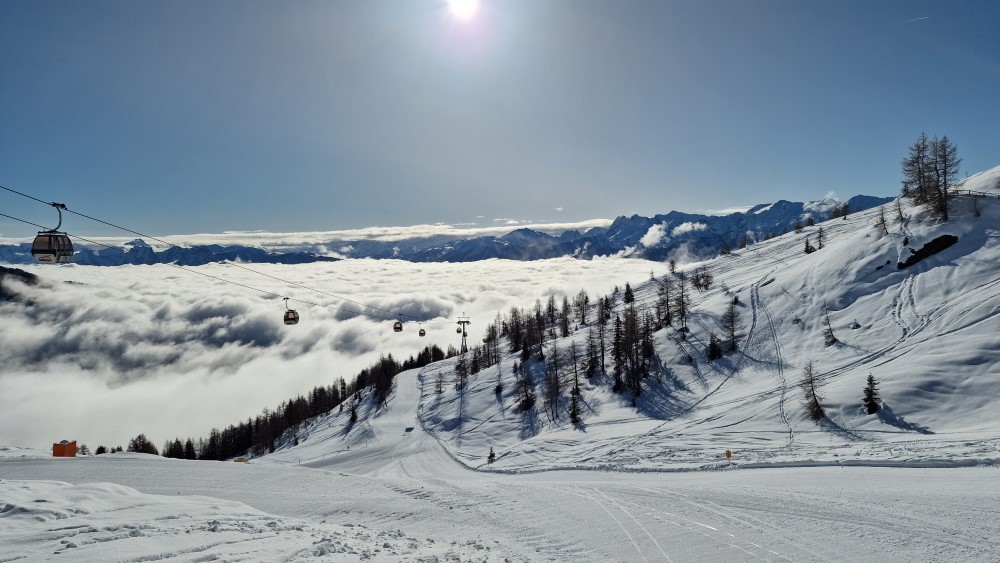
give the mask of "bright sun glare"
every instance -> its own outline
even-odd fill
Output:
[[[479,9],[479,0],[447,0],[449,11],[454,18],[462,22],[467,22],[472,20],[475,16]]]

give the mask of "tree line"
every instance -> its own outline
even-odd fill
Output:
[[[639,304],[630,283],[594,300],[583,290],[572,297],[563,296],[561,302],[551,294],[545,304],[538,298],[533,307],[523,308],[514,305],[507,314],[499,314],[486,328],[483,344],[474,346],[457,360],[454,371],[455,386],[463,390],[468,377],[501,362],[500,348],[519,356],[513,367],[519,407],[522,411],[533,408],[537,402],[536,379],[542,385],[541,396],[549,419],[559,419],[563,400],[567,399],[570,420],[575,423],[580,421],[580,383],[583,378],[591,380],[607,376],[614,392],[630,394],[633,402],[642,394],[644,382],[661,368],[661,361],[656,351],[654,333],[667,327],[676,328],[678,345],[686,357],[693,360],[679,343],[690,331],[686,325],[692,309],[693,291],[709,291],[715,282],[707,268],[699,267],[690,274],[672,269],[660,279],[651,274],[655,289],[655,297]],[[707,354],[711,361],[721,356],[724,350],[735,350],[737,335],[742,327],[738,298],[733,297],[721,318],[722,340],[712,333]],[[586,339],[581,346],[575,340],[561,345],[557,339],[568,337],[573,327],[586,330]],[[441,394],[445,383],[445,372],[438,372],[434,392]],[[495,392],[499,395],[504,390],[502,372],[498,368]]]
[[[360,371],[350,383],[341,376],[330,385],[314,387],[310,392],[285,401],[273,410],[266,408],[257,416],[222,429],[212,428],[207,437],[167,440],[159,451],[143,433],[130,440],[126,451],[159,455],[161,451],[164,457],[195,460],[224,460],[242,456],[257,456],[273,452],[279,439],[292,428],[292,443],[298,444],[296,428],[305,420],[338,409],[342,412],[348,402],[352,412],[352,422],[357,420],[356,410],[357,400],[349,403],[352,398],[359,399],[363,391],[370,390],[378,403],[383,404],[391,388],[394,377],[400,372],[422,367],[433,362],[440,361],[457,353],[451,346],[447,353],[435,344],[424,348],[416,355],[400,362],[390,354],[382,357],[370,366]],[[109,449],[102,445],[97,448],[96,454],[111,453],[122,450],[121,446]]]

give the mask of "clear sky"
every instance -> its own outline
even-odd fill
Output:
[[[962,176],[1000,164],[1000,3],[995,0],[814,1],[810,0],[483,0],[468,20],[457,17],[444,0],[164,1],[3,0],[0,4],[0,184],[156,235],[232,230],[306,231],[433,223],[495,225],[500,218],[552,222],[682,210],[702,211],[783,199],[816,199],[828,193],[890,195],[899,188],[899,161],[918,133],[950,136],[964,159]],[[54,224],[53,211],[0,192],[0,212]],[[0,218],[0,236],[31,234],[32,229]],[[72,232],[111,235],[111,231],[73,219]]]

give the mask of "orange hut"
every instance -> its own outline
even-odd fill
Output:
[[[72,441],[62,440],[61,442],[53,444],[53,457],[75,457],[77,453],[77,445],[76,441]]]

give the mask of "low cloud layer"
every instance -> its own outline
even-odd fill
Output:
[[[387,242],[437,236],[453,236],[457,238],[470,238],[482,236],[503,236],[515,228],[529,228],[545,233],[558,235],[568,230],[578,230],[582,232],[594,227],[607,227],[613,222],[608,219],[595,219],[577,222],[551,223],[536,223],[526,220],[511,218],[495,218],[491,226],[476,226],[472,223],[459,225],[447,224],[419,225],[395,227],[371,227],[360,229],[294,233],[276,233],[260,231],[233,231],[211,234],[167,235],[156,237],[173,245],[186,246],[218,244],[223,245],[241,245],[265,248],[274,251],[291,251],[305,248],[313,250],[327,246],[332,255],[345,246],[337,242],[365,240]],[[89,236],[84,232],[70,234],[80,235],[103,245],[120,247],[138,237],[133,235],[124,237],[109,237]],[[31,239],[0,237],[0,244],[21,244]],[[168,245],[149,239],[143,239],[156,250],[164,250]],[[83,246],[95,246],[85,243],[79,243]]]
[[[527,307],[551,294],[572,295],[583,288],[595,295],[627,281],[635,283],[647,278],[651,269],[662,275],[665,265],[645,261],[602,258],[586,261],[567,258],[533,262],[487,261],[465,264],[416,264],[399,261],[356,260],[292,266],[255,264],[252,269],[324,292],[316,293],[230,266],[215,264],[191,269],[273,293],[263,294],[166,265],[110,267],[34,266],[25,268],[42,277],[43,284],[32,287],[5,278],[4,286],[20,298],[0,303],[0,445],[42,447],[62,439],[74,439],[89,445],[125,445],[131,437],[143,431],[158,445],[177,436],[204,436],[212,428],[239,422],[317,385],[328,385],[341,376],[349,378],[384,354],[405,358],[429,344],[456,345],[455,316],[464,314],[472,316],[471,337],[478,340],[487,322],[513,305]],[[393,333],[390,320],[352,314],[361,307],[330,295],[407,315],[404,333]],[[297,326],[282,325],[284,304],[278,296],[288,296],[302,318]],[[428,331],[425,339],[416,335],[420,326]]]

